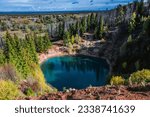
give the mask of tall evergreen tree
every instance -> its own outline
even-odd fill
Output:
[[[122,22],[124,18],[125,13],[122,5],[119,5],[117,8],[117,19],[116,17],[117,21],[116,24],[117,22],[117,25],[121,23],[122,23]]]
[[[71,44],[74,44],[75,40],[75,38],[73,34],[71,37]]]
[[[16,65],[17,62],[16,57],[17,56],[16,53],[15,49],[16,45],[14,38],[8,33],[10,32],[6,32],[5,39],[5,47],[4,47],[6,58],[8,63],[10,63],[14,65]]]
[[[51,47],[51,45],[52,45],[50,40],[49,35],[47,32],[43,38],[44,38],[44,44],[45,46],[44,51],[45,51]]]
[[[102,39],[101,38],[103,37],[104,31],[104,23],[103,18],[104,17],[100,16],[99,26],[95,29],[95,34],[96,38]]]
[[[139,23],[141,22],[142,16],[144,16],[144,1],[142,0],[141,1],[137,3],[136,12],[136,22]]]
[[[67,30],[64,34],[63,39],[65,47],[66,46],[68,46],[71,41],[70,40],[70,34]]]
[[[26,41],[25,39],[26,43],[26,50],[27,48],[30,55],[29,58],[30,56],[30,61],[37,63],[38,63],[38,59],[37,55],[34,41],[31,35],[30,33],[30,35],[26,35]]]
[[[76,26],[76,34],[80,35],[80,28],[79,21],[77,21],[76,24],[75,28]]]
[[[5,57],[4,52],[1,48],[0,50],[0,66],[3,65],[4,65],[5,61]]]
[[[96,28],[98,24],[98,14],[96,14],[94,21],[94,28]]]
[[[86,18],[84,17],[81,22],[82,26],[82,32],[86,32]]]
[[[63,23],[59,23],[58,30],[59,30],[58,33],[58,37],[61,38],[63,37],[64,29],[64,21]]]
[[[90,31],[91,25],[90,19],[90,15],[88,15],[87,20],[87,31]]]
[[[95,17],[94,13],[91,13],[90,20],[90,27],[92,31],[94,28],[94,23]]]
[[[136,25],[136,13],[134,12],[131,17],[130,21],[129,22],[129,26],[128,27],[129,33],[133,33],[131,32],[135,29]]]

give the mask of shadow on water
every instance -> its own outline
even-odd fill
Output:
[[[45,76],[47,82],[51,84],[51,85],[55,87],[59,90],[63,90],[63,87],[70,88],[82,89],[87,87],[91,85],[94,86],[100,86],[105,85],[107,81],[107,77],[109,72],[109,66],[106,61],[102,59],[84,56],[65,56],[61,57],[58,57],[52,58],[48,60],[41,65],[41,68]]]

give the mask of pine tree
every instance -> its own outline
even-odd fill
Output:
[[[79,35],[77,33],[75,36],[75,41],[77,44],[80,43],[81,39]]]
[[[76,26],[75,30],[76,28],[76,34],[80,35],[80,29],[79,20],[78,22],[77,20],[75,28]]]
[[[145,33],[149,38],[150,36],[150,17],[148,18],[147,19],[144,23],[143,25],[143,29]]]
[[[87,31],[90,31],[91,24],[90,19],[90,15],[88,15],[87,20]]]
[[[136,26],[136,13],[134,12],[131,17],[128,28],[130,34],[131,32],[132,34],[133,29],[134,30]]]
[[[124,18],[125,13],[122,5],[119,5],[117,8],[117,25],[121,23],[122,23],[122,22]]]
[[[96,28],[98,24],[98,14],[96,14],[94,21],[94,28]]]
[[[16,34],[14,34],[15,46],[16,46],[16,50],[17,52],[19,48],[20,49],[21,44],[20,40]]]
[[[9,49],[8,54],[8,59],[9,63],[13,64],[14,65],[18,64],[17,63],[16,53],[15,49],[9,40],[8,45],[8,51]]]
[[[63,37],[64,29],[64,22],[62,23],[60,23],[58,27],[58,31],[59,29],[58,33],[58,37],[61,38]]]
[[[94,27],[94,23],[95,17],[94,13],[91,13],[90,20],[90,27],[93,31]]]
[[[39,52],[43,52],[44,50],[43,40],[42,36],[38,36],[38,40]]]
[[[99,25],[95,30],[95,34],[96,38],[102,39],[101,38],[103,37],[104,31],[104,23],[102,15],[100,18]]]
[[[17,61],[16,66],[15,64],[16,68],[20,69],[18,68],[20,68],[20,63],[23,61],[21,60],[22,56],[20,55],[21,49],[22,51],[22,46],[21,41],[15,33],[14,36],[15,44],[16,44],[14,48],[15,50],[16,57],[15,57]],[[22,41],[22,43],[23,43],[23,42]]]
[[[84,17],[81,22],[82,26],[82,31],[83,33],[86,32],[86,18]]]
[[[137,3],[136,12],[136,22],[138,23],[142,22],[141,21],[142,16],[144,16],[144,1],[142,0],[141,1]]]
[[[72,35],[71,40],[71,44],[74,44],[75,40],[74,35]]]
[[[18,70],[21,74],[22,74],[23,78],[27,78],[27,76],[29,76],[31,72],[31,70],[29,66],[31,65],[32,61],[30,61],[29,57],[29,53],[27,49],[26,48],[22,48],[22,49],[20,53],[21,58],[22,56],[20,66]]]
[[[144,12],[144,0],[142,0],[139,2],[138,3],[136,11],[139,16],[142,17]]]
[[[104,23],[102,15],[100,18],[99,29],[99,38],[102,38],[103,37],[104,29]]]
[[[3,65],[4,65],[5,61],[5,57],[4,52],[1,48],[0,50],[0,66]]]
[[[30,35],[26,35],[26,40],[25,38],[26,44],[26,49],[28,50],[30,57],[29,55],[30,61],[37,63],[38,63],[38,59],[37,55],[34,41],[31,35],[30,33]]]
[[[44,50],[45,51],[50,48],[48,47],[52,47],[50,46],[52,45],[50,40],[49,37],[48,33],[46,33],[44,37],[44,43],[45,47]]]
[[[15,65],[17,64],[17,57],[16,59],[17,55],[15,50],[16,44],[14,38],[8,33],[10,32],[6,32],[5,40],[6,38],[5,42],[5,46],[4,49],[7,61],[7,62],[12,64]]]
[[[64,34],[63,39],[64,41],[64,45],[67,46],[68,46],[68,45],[70,42],[70,34],[67,30]]]

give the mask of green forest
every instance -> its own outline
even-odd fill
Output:
[[[103,45],[99,52],[99,57],[103,57],[108,58],[111,64],[112,72],[109,78],[108,84],[117,86],[122,85],[137,85],[145,88],[150,81],[150,12],[150,4],[142,2],[135,2],[124,6],[120,5],[115,9],[110,11],[94,13],[76,14],[48,15],[22,16],[19,20],[18,16],[0,16],[0,99],[21,99],[30,96],[39,96],[44,94],[57,92],[57,89],[47,84],[45,80],[44,76],[40,68],[39,59],[38,57],[39,53],[45,53],[49,49],[50,49],[55,41],[59,40],[63,41],[63,46],[69,49],[73,49],[73,44],[80,44],[83,37],[84,37],[85,33],[89,33],[94,35],[94,40],[110,40],[112,48],[110,53],[108,53],[110,48],[108,43]],[[106,20],[110,17],[105,16],[107,14],[111,14],[111,12],[116,12],[116,16],[112,16],[111,22]],[[117,28],[117,33],[114,39],[112,32]],[[126,13],[129,9],[130,14]],[[72,23],[67,23],[70,21]]]

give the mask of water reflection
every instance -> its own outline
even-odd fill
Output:
[[[106,61],[102,59],[92,58],[94,57],[80,56],[73,57],[69,56],[62,56],[64,57],[59,57],[51,58],[41,65],[41,68],[43,72],[48,83],[49,83],[60,90],[64,89],[62,88],[64,87],[69,88],[73,88],[80,89],[88,87],[89,85],[96,86],[105,85],[107,80],[107,78],[106,80],[109,71],[109,67]]]

